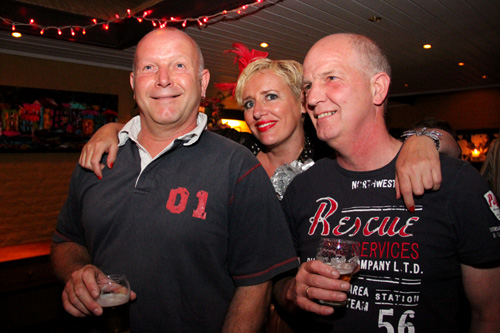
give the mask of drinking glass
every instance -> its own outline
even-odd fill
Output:
[[[321,238],[318,245],[316,259],[321,261],[335,268],[339,271],[340,275],[339,279],[350,282],[353,273],[359,263],[360,249],[360,243],[355,241],[331,238]],[[348,301],[330,301],[318,300],[322,304],[337,307],[341,307],[346,305]]]
[[[129,327],[130,323],[129,314],[130,285],[125,275],[121,274],[113,274],[98,278],[97,282],[100,289],[100,295],[96,302],[103,308],[103,313],[101,317],[102,326],[104,331],[116,333],[121,332],[129,332]]]

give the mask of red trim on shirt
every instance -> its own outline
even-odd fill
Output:
[[[74,242],[73,240],[67,237],[56,230],[55,229],[54,233],[65,241],[68,242]]]
[[[244,174],[239,178],[238,177],[237,183],[241,182],[242,180],[257,168],[262,165],[260,162],[259,163],[250,169]],[[229,202],[230,206],[234,201],[234,192]]]
[[[249,170],[237,180],[237,183],[241,182],[241,181],[253,171],[257,168],[262,165],[259,161],[259,163],[253,167]]]
[[[255,277],[260,276],[276,268],[287,264],[293,261],[297,261],[297,257],[294,257],[280,263],[278,263],[263,271],[252,274],[240,276],[233,276],[233,279],[237,280],[242,279],[246,279]]]

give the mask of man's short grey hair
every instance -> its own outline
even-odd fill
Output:
[[[347,35],[350,39],[351,46],[358,56],[365,72],[368,76],[371,76],[381,72],[385,72],[391,78],[391,67],[388,59],[385,53],[377,43],[368,37],[356,34],[346,33],[342,35]]]

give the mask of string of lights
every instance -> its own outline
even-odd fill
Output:
[[[33,18],[28,22],[16,22],[8,18],[0,17],[0,20],[4,23],[11,26],[13,33],[17,28],[29,26],[39,30],[39,34],[43,35],[46,31],[54,29],[59,35],[63,34],[65,30],[69,30],[69,33],[74,36],[78,33],[85,35],[90,28],[101,27],[105,30],[109,30],[111,25],[127,19],[135,19],[139,22],[149,22],[155,27],[164,28],[170,23],[178,24],[182,21],[181,25],[184,29],[188,23],[195,22],[201,27],[209,23],[215,23],[226,18],[231,14],[236,15],[248,14],[259,9],[265,0],[257,0],[255,1],[231,10],[224,10],[212,15],[184,18],[177,18],[173,17],[167,18],[155,18],[150,16],[153,14],[152,10],[143,11],[140,15],[136,14],[132,14],[130,9],[126,9],[126,15],[115,14],[115,17],[109,20],[99,21],[95,18],[87,25],[48,26],[39,24]]]

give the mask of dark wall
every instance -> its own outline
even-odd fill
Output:
[[[500,129],[500,87],[480,90],[471,90],[459,92],[403,97],[391,99],[388,108],[386,119],[390,128],[407,128],[419,120],[428,117],[434,117],[448,121],[456,130],[471,129]]]
[[[130,72],[121,70],[78,64],[4,54],[0,54],[0,85],[49,89],[118,95],[118,103],[119,121],[127,121],[134,112],[134,104],[133,95],[130,87],[129,76]]]
[[[41,241],[49,239],[57,218],[57,214],[65,200],[71,174],[79,155],[75,153],[21,153],[7,154],[0,151],[0,235],[0,247]],[[0,54],[0,85],[60,90],[118,95],[118,105],[119,121],[126,122],[134,112],[134,102],[129,82],[129,72],[121,70],[78,64],[4,54]]]
[[[0,153],[0,247],[5,249],[9,246],[50,240],[56,221],[58,213],[66,199],[70,178],[78,159],[79,153]],[[52,274],[48,255],[44,256],[4,262],[0,262],[0,331],[13,332],[29,331],[38,332],[84,332],[85,321],[78,321],[65,314],[61,302],[62,286]],[[118,95],[119,120],[123,122],[128,120],[133,113],[134,103],[129,83],[129,72],[120,70],[11,55],[0,54],[0,85],[108,94]]]
[[[78,161],[79,153],[0,153],[0,236],[0,247],[44,241],[50,239],[56,223],[58,214],[66,198],[72,172]]]

